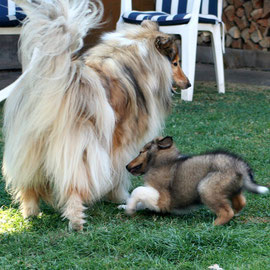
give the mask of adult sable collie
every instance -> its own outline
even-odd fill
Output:
[[[132,193],[127,205],[123,205],[118,208],[125,208],[127,214],[133,214],[136,210],[146,208],[159,212],[182,213],[202,203],[209,207],[217,216],[214,225],[223,225],[233,218],[234,214],[240,211],[245,205],[246,200],[242,193],[242,189],[244,188],[253,193],[267,193],[269,190],[265,187],[257,185],[254,181],[252,171],[248,164],[234,154],[220,151],[194,156],[182,156],[174,144],[171,137],[168,136],[164,138],[158,138],[145,145],[138,156],[127,165],[127,169],[134,175],[144,175],[145,186],[136,188]]]
[[[28,71],[6,102],[4,121],[5,144],[3,170],[7,185],[12,193],[20,202],[24,217],[38,214],[40,197],[61,209],[64,217],[69,219],[71,228],[79,230],[84,226],[84,203],[91,203],[105,196],[114,201],[123,201],[127,198],[129,182],[125,166],[143,144],[158,133],[170,108],[172,83],[173,79],[183,89],[191,86],[180,68],[177,44],[173,38],[158,31],[158,27],[154,22],[146,21],[140,26],[135,26],[116,32],[105,34],[99,44],[79,57],[76,55],[83,45],[83,39],[89,29],[98,26],[102,16],[103,8],[100,1],[90,2],[86,0],[66,0],[34,1],[19,0],[15,2],[24,9],[28,18],[23,27],[20,42],[20,50],[23,69]]]

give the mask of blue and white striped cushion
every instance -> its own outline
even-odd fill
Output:
[[[202,0],[200,10],[200,14],[203,15],[213,15],[217,17],[218,15],[218,10],[217,3],[218,5],[218,0]]]
[[[182,13],[184,14],[177,14],[173,15],[162,12],[150,12],[152,11],[147,12],[135,11],[130,11],[132,12],[127,12],[123,14],[123,18],[124,22],[129,23],[136,24],[140,24],[143,20],[147,20],[156,21],[160,26],[169,25],[184,24],[189,22],[191,16],[188,14]]]
[[[26,15],[22,12],[22,9],[17,6],[16,6],[14,2],[10,0],[0,0],[0,27],[4,27],[15,26],[19,25],[21,21],[25,18]]]
[[[124,13],[122,17],[123,17],[124,22],[128,23],[137,24],[141,23],[144,20],[150,20],[158,22],[158,24],[162,26],[169,25],[185,24],[188,23],[191,17],[192,1],[184,0],[156,0],[156,11],[148,11],[144,12],[142,11],[133,11]],[[199,23],[209,23],[214,24],[218,22],[217,13],[217,0],[202,0],[199,17]]]
[[[156,0],[156,11],[159,11],[164,12],[170,14],[176,14],[189,13],[191,9],[190,5],[192,4],[192,1],[184,0]]]
[[[196,0],[190,1],[192,0],[156,0],[156,11],[160,12],[164,12],[169,14],[190,13],[192,9],[193,1],[197,1]],[[217,16],[217,4],[218,0],[202,0],[201,3],[200,12],[198,13],[205,15],[213,15]]]
[[[122,15],[124,22],[134,24],[139,24],[144,20],[150,20],[155,21],[161,26],[171,25],[184,24],[188,23],[191,17],[191,14],[187,13],[177,14],[173,15],[162,12],[158,12],[148,11],[144,12],[140,11],[130,11],[132,12],[127,12]],[[216,16],[212,15],[200,15],[199,18],[199,22],[202,23],[209,23],[214,24],[220,21],[218,19]]]
[[[217,6],[218,2],[217,0],[202,0],[200,9],[199,13],[199,22],[202,23],[209,23],[214,24],[220,21],[217,16],[218,16],[217,12],[218,12]]]

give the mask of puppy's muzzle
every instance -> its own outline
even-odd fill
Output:
[[[142,167],[142,164],[140,164],[134,167],[129,166],[129,163],[126,167],[127,170],[132,174],[140,174],[141,172],[140,171]]]

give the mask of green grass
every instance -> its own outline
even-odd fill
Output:
[[[206,208],[181,217],[157,214],[146,211],[142,211],[132,218],[128,217],[113,204],[104,202],[98,203],[86,211],[88,218],[82,233],[69,232],[67,228],[68,221],[62,219],[59,213],[47,205],[42,204],[42,214],[34,219],[23,220],[17,205],[12,203],[10,196],[4,191],[4,183],[0,182],[0,269],[189,269],[208,269],[209,265],[217,264],[224,269],[263,269],[270,269],[270,208],[269,195],[262,196],[247,194],[247,207],[226,226],[218,227],[213,226],[214,215]],[[270,163],[270,88],[228,84],[226,95],[217,95],[214,83],[197,83],[193,102],[189,103],[181,101],[179,96],[174,96],[174,107],[168,120],[164,134],[173,136],[180,150],[185,154],[198,153],[217,148],[224,148],[239,154],[253,167],[257,181],[262,184],[269,185]],[[133,179],[133,187],[141,184],[140,179]],[[1,140],[1,151],[4,146]]]

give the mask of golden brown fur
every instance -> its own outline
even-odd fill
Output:
[[[178,56],[178,49],[175,39],[166,34],[159,32],[156,23],[144,21],[141,26],[135,26],[103,35],[98,45],[88,51],[78,58],[78,51],[83,47],[83,39],[89,29],[97,27],[102,17],[103,8],[101,1],[75,0],[28,1],[17,0],[28,15],[23,27],[20,42],[20,50],[23,69],[28,71],[5,103],[5,118],[4,122],[5,144],[3,170],[7,185],[13,196],[20,201],[24,218],[39,213],[39,199],[45,199],[61,210],[63,216],[69,220],[71,228],[79,230],[83,228],[84,218],[84,203],[90,204],[105,197],[113,201],[125,201],[128,196],[129,178],[124,166],[136,153],[141,146],[159,132],[170,109],[171,103],[171,91],[173,76],[180,87],[188,87],[189,82],[182,72],[178,61],[176,67],[173,63]]]
[[[249,166],[240,158],[233,154],[222,151],[218,151],[194,156],[182,156],[174,144],[171,137],[167,137],[163,138],[159,137],[144,146],[139,155],[127,165],[127,169],[134,175],[144,175],[145,187],[140,187],[134,190],[126,206],[122,206],[128,214],[134,213],[137,209],[138,202],[140,210],[144,206],[153,210],[162,212],[179,213],[192,208],[197,205],[203,204],[209,207],[218,216],[215,221],[215,225],[221,225],[226,223],[237,213],[242,210],[246,203],[245,198],[242,193],[243,188],[255,193],[268,193],[268,188],[257,185],[254,181],[252,172]]]

